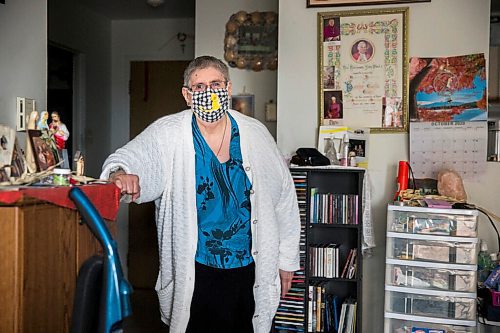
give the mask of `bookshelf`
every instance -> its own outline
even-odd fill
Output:
[[[476,310],[477,262],[477,210],[426,208],[388,205],[387,221],[386,271],[385,288],[385,333],[404,332],[449,332],[476,333]]]
[[[361,205],[364,170],[359,168],[317,167],[295,167],[290,169],[295,183],[301,219],[301,237],[300,252],[301,270],[295,273],[291,291],[281,301],[273,325],[273,333],[298,332],[351,333],[361,332],[362,269],[361,252],[362,230],[362,212]]]

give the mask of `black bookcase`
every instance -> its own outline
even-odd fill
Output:
[[[277,314],[273,323],[272,333],[296,332],[360,333],[362,318],[362,256],[361,252],[362,232],[362,197],[364,170],[357,168],[302,167],[290,169],[295,183],[301,218],[301,270],[296,272],[290,293],[281,299]],[[335,328],[336,324],[340,326],[342,313],[346,319],[342,330]],[[349,259],[355,255],[355,260]]]

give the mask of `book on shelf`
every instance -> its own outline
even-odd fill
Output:
[[[313,300],[314,286],[310,285],[308,287],[308,308],[307,325],[308,323],[307,331],[309,332],[313,332]]]
[[[355,277],[356,270],[356,266],[357,248],[354,248],[349,251],[346,261],[342,270],[342,273],[340,277],[343,278],[351,279]]]
[[[341,311],[339,324],[337,332],[340,333],[356,333],[356,319],[357,305],[357,301],[349,298],[343,302]]]
[[[358,208],[359,202],[358,195],[350,194],[319,193],[317,188],[310,188],[310,223],[315,224],[358,224]]]
[[[345,303],[343,303],[341,307],[340,317],[339,322],[339,324],[337,332],[340,333],[344,333],[343,331],[345,319],[346,312],[347,308],[347,304]]]
[[[317,285],[316,290],[316,331],[314,332],[321,332],[322,322],[323,321],[322,314],[322,287]]]
[[[333,278],[339,278],[339,244],[314,244],[309,247],[309,270],[310,276],[314,277]]]

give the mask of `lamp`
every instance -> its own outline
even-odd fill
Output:
[[[156,8],[157,7],[163,4],[164,2],[164,0],[146,0],[147,4],[151,6]]]

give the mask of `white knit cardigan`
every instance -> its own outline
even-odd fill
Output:
[[[162,320],[169,325],[171,333],[185,333],[189,319],[190,306],[194,288],[195,266],[195,254],[197,246],[197,217],[195,187],[195,154],[191,127],[192,113],[190,109],[159,119],[123,147],[108,157],[104,164],[101,178],[106,179],[110,172],[120,167],[127,173],[139,175],[141,192],[137,203],[155,200],[160,262],[160,270],[156,285],[160,306]],[[238,112],[229,110],[239,127],[243,166],[252,185],[251,208],[252,254],[256,264],[254,289],[255,309],[253,320],[254,333],[268,333],[279,302],[280,290],[279,270],[294,271],[299,270],[299,251],[300,223],[297,200],[291,175],[271,135],[261,123]]]

